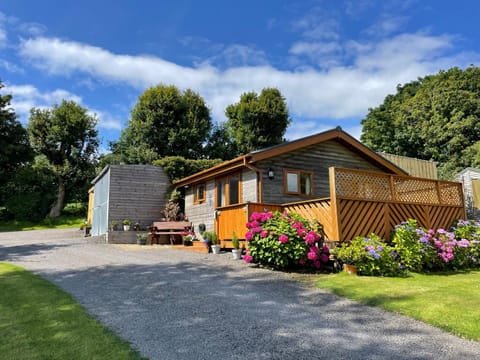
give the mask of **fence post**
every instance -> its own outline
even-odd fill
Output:
[[[334,167],[330,167],[329,170],[330,195],[331,203],[331,207],[332,229],[332,239],[330,240],[337,241],[341,241],[340,237],[341,233],[340,228],[340,223],[339,219],[337,199],[336,190],[336,181],[335,174],[336,170]]]

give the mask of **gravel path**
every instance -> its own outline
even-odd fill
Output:
[[[49,230],[14,233],[0,233],[0,260],[15,263],[43,276],[72,294],[86,309],[150,359],[416,359],[480,359],[480,343],[463,340],[411,319],[359,304],[310,287],[295,280],[291,275],[248,267],[241,261],[233,261],[229,254],[217,255],[192,253],[159,246],[109,245],[89,243],[78,230]]]

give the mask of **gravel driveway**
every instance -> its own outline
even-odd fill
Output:
[[[249,267],[241,261],[232,261],[230,254],[217,255],[192,253],[160,246],[110,245],[89,243],[78,230],[49,230],[11,233],[0,233],[0,260],[15,263],[43,276],[72,294],[88,311],[151,359],[408,359],[480,359],[480,343],[464,340],[405,317],[362,305],[310,287],[294,279],[291,275]]]

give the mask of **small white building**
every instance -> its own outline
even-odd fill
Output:
[[[466,168],[455,176],[455,180],[462,183],[463,185],[466,209],[468,218],[473,219],[480,219],[480,169],[474,168]]]

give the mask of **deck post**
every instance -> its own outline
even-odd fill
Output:
[[[338,207],[336,193],[335,167],[330,167],[329,170],[330,195],[331,203],[331,209],[332,228],[332,232],[331,236],[333,241],[341,241],[340,236],[341,236],[339,216],[338,211]]]

